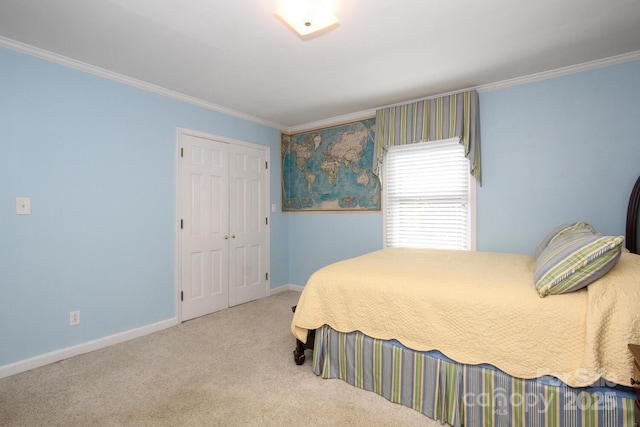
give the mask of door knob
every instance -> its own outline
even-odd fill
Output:
[[[233,235],[232,233],[231,238],[235,239],[236,235],[234,233]]]
[[[225,235],[224,238],[226,240],[229,238],[228,235]]]

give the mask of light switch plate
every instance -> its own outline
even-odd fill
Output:
[[[26,215],[31,214],[30,199],[31,198],[23,197],[18,197],[16,200],[16,214],[21,215]]]

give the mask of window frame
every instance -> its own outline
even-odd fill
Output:
[[[469,203],[468,218],[469,248],[466,250],[477,251],[477,224],[476,220],[477,214],[477,179],[468,171],[468,189]],[[386,157],[389,150],[385,150],[382,165],[379,170],[382,187],[381,207],[383,215],[382,228],[383,228],[382,239],[382,247],[387,249],[387,219],[387,211],[386,207],[387,201],[387,195],[386,190],[387,186],[386,179]],[[454,140],[459,143],[461,139],[458,137],[432,141],[419,141],[414,144],[429,144],[449,142]]]

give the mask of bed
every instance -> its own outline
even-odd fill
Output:
[[[627,247],[622,247],[623,236],[601,236],[587,223],[561,224],[542,238],[534,256],[483,252],[388,248],[327,266],[313,274],[302,292],[291,324],[297,343],[293,358],[301,365],[306,349],[313,349],[313,371],[324,378],[338,378],[454,426],[514,425],[523,426],[634,426],[633,359],[626,345],[640,341],[640,258],[636,247],[640,177],[632,192],[627,218]],[[567,274],[567,262],[573,265]]]

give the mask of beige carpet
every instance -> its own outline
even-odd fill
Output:
[[[0,380],[0,426],[300,426],[440,426],[439,422],[428,419],[416,411],[390,402],[376,394],[358,389],[340,380],[322,380],[311,371],[311,353],[307,352],[307,362],[302,366],[295,365],[292,353],[295,341],[290,331],[291,308],[297,301],[300,293],[289,291],[196,319],[157,333]]]

